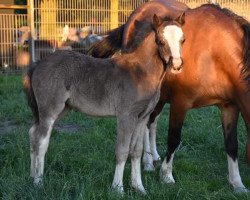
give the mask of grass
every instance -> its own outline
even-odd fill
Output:
[[[44,187],[38,188],[33,186],[29,173],[30,164],[28,131],[31,125],[32,119],[31,111],[26,104],[25,96],[23,92],[21,76],[0,76],[0,199],[99,199],[120,199],[110,188],[112,182],[115,166],[115,152],[116,124],[114,118],[92,118],[77,112],[71,112],[59,123],[64,124],[73,124],[83,128],[76,132],[53,130],[50,144],[45,163]],[[215,107],[189,111],[183,129],[182,145],[175,158],[174,165],[174,176],[177,184],[171,185],[162,184],[159,178],[159,169],[152,173],[142,172],[144,185],[149,192],[148,196],[144,197],[139,195],[131,188],[130,179],[130,164],[128,160],[125,170],[124,181],[126,194],[122,199],[194,199],[242,199],[250,199],[250,194],[236,195],[227,181],[227,168],[226,155],[224,148],[222,130],[219,113]],[[239,162],[241,175],[245,185],[250,189],[250,169],[245,162],[245,153],[246,131],[241,118],[238,126],[239,138]],[[166,138],[168,119],[168,107],[167,105],[159,121],[157,141],[159,153],[164,157],[166,146]],[[7,125],[10,129],[2,128]]]

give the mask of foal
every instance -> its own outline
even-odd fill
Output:
[[[141,23],[138,32],[137,39],[144,38],[141,35],[145,36],[144,40],[139,41],[134,51],[111,59],[98,59],[90,57],[71,51],[58,51],[38,63],[37,65],[30,68],[25,78],[24,84],[27,94],[29,104],[33,112],[35,122],[29,131],[31,152],[31,175],[34,179],[34,184],[42,184],[42,179],[44,168],[44,157],[48,148],[51,131],[55,121],[62,117],[68,110],[75,109],[92,116],[117,116],[116,167],[112,187],[123,193],[123,174],[125,163],[130,154],[132,165],[131,174],[132,186],[137,190],[144,194],[146,193],[141,180],[141,169],[140,164],[143,145],[143,137],[147,122],[150,114],[153,110],[160,97],[160,86],[167,67],[171,62],[172,50],[176,50],[181,51],[180,41],[183,37],[183,33],[180,27],[184,17],[173,20],[168,19],[164,21],[154,15],[153,19],[153,23]]]

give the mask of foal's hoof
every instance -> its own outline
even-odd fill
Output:
[[[247,188],[243,187],[237,187],[239,188],[234,188],[234,193],[238,194],[249,193],[250,192]]]
[[[33,183],[35,187],[39,188],[43,187],[43,182],[42,178],[34,178],[34,182]]]
[[[123,186],[112,186],[112,191],[118,195],[120,196],[124,196],[125,194]]]
[[[150,164],[148,163],[144,165],[144,171],[149,171],[147,172],[155,171],[155,168],[153,164]]]
[[[148,193],[143,186],[139,187],[134,187],[135,190],[140,194],[144,196],[148,195]]]

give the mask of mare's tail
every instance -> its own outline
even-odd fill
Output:
[[[29,105],[32,111],[35,122],[36,124],[39,120],[38,108],[36,100],[32,86],[32,75],[34,71],[35,67],[35,65],[34,65],[30,67],[25,75],[24,74],[23,80],[23,84],[27,99]]]
[[[244,36],[243,37],[243,66],[244,64],[243,70],[242,72],[246,75],[245,78],[249,85],[250,83],[250,79],[249,81],[250,73],[250,24],[248,23],[244,23],[242,26]]]
[[[243,65],[242,72],[244,76],[244,78],[250,88],[250,24],[246,22],[247,23],[243,23],[242,27],[244,35],[243,38]],[[249,165],[250,163],[250,130],[248,130],[248,139],[246,147],[246,158]],[[246,123],[248,123],[247,121]]]
[[[110,31],[107,35],[102,41],[98,42],[92,46],[90,50],[89,49],[89,54],[93,56],[94,57],[101,58],[105,58],[110,57],[120,50],[122,45],[122,39],[124,27],[124,25]]]

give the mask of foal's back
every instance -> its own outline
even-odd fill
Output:
[[[32,86],[38,101],[38,107],[55,107],[59,102],[63,103],[66,102],[67,106],[78,109],[87,114],[100,116],[105,115],[115,115],[117,103],[125,106],[126,102],[130,102],[129,100],[134,99],[133,93],[135,94],[131,79],[128,71],[119,67],[113,59],[99,59],[88,56],[72,51],[58,51],[43,60],[39,62],[35,68],[32,77]],[[126,95],[127,96],[122,95],[124,91],[132,96]],[[53,99],[48,94],[53,94]],[[43,96],[48,95],[47,99]],[[39,102],[40,98],[43,100]]]

